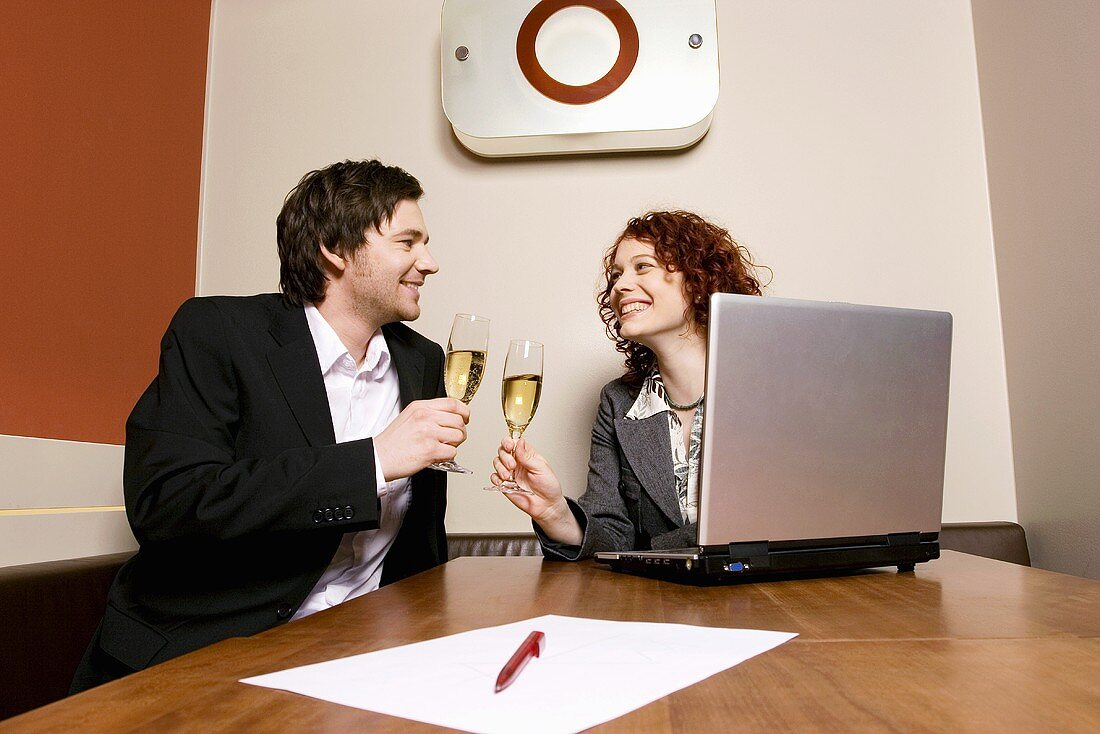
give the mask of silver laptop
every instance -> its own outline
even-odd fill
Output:
[[[946,438],[952,321],[949,313],[767,297],[716,294],[711,298],[696,546],[672,551],[635,551],[597,554],[597,559],[623,571],[698,582],[730,580],[763,574],[810,573],[893,565],[904,571],[938,556]]]

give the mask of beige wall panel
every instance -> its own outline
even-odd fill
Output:
[[[122,505],[122,466],[124,449],[120,446],[0,435],[0,464],[3,468],[3,478],[0,482],[0,510],[9,509],[44,508],[84,506]]]
[[[1020,522],[1025,528],[1034,564],[1044,568],[1100,579],[1100,378],[1100,248],[1100,5],[1093,0],[1058,0],[1046,3],[996,0],[975,0],[973,5],[994,228],[1003,313]]]
[[[1006,392],[969,4],[963,0],[915,3],[878,0],[838,2],[718,2],[723,87],[712,130],[697,147],[681,153],[502,161],[475,158],[456,142],[441,111],[437,47],[439,3],[336,2],[216,0],[213,17],[199,289],[202,294],[268,292],[278,286],[273,223],[284,196],[304,172],[336,160],[375,156],[408,169],[426,185],[424,208],[440,270],[423,291],[419,330],[444,343],[454,311],[478,312],[494,320],[489,376],[474,401],[470,437],[459,457],[479,474],[452,479],[448,520],[451,531],[522,530],[530,525],[502,496],[480,491],[504,428],[498,401],[502,357],[508,338],[530,337],[547,343],[546,390],[529,438],[553,461],[571,495],[584,490],[591,421],[601,385],[618,374],[619,358],[606,341],[592,301],[600,254],[628,217],[652,206],[695,209],[725,224],[775,271],[775,295],[941,309],[953,312],[956,326],[944,519],[949,521],[1016,518]]]
[[[136,550],[137,546],[122,511],[22,516],[0,516],[0,566],[10,566]],[[42,538],[50,538],[48,545],[42,543]]]
[[[137,547],[122,511],[5,515],[12,511],[35,511],[43,509],[122,506],[122,477],[123,447],[117,446],[0,435],[0,465],[4,472],[0,485],[0,566],[117,552]]]

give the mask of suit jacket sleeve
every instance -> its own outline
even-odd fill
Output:
[[[604,388],[598,413],[593,428],[587,490],[577,501],[566,499],[584,534],[582,545],[568,546],[550,541],[536,524],[535,531],[548,558],[563,560],[577,560],[601,551],[683,548],[696,545],[696,524],[682,525],[679,520],[669,519],[643,490],[636,475],[629,468],[623,466],[624,459],[616,427],[616,417],[624,412],[622,384],[614,382]],[[662,463],[661,469],[671,474],[673,467],[657,454],[646,459]]]
[[[614,423],[615,413],[609,389],[602,391],[600,406],[593,426],[587,490],[578,500],[566,499],[584,534],[581,546],[568,546],[552,542],[535,526],[546,556],[563,560],[576,560],[600,551],[631,549],[636,548],[636,530],[629,516],[620,489],[621,470],[619,446]]]
[[[181,306],[162,340],[159,374],[137,403],[127,423],[124,486],[128,517],[139,543],[186,539],[231,540],[257,533],[317,529],[350,531],[378,527],[379,502],[376,493],[373,443],[369,439],[325,446],[292,448],[272,455],[243,456],[236,448],[236,429],[243,418],[240,364],[235,364],[233,336],[219,307],[205,299],[193,299]],[[335,521],[317,517],[322,508],[339,508],[342,515],[350,506],[352,518]]]
[[[655,536],[651,540],[651,548],[655,550],[687,548],[695,546],[697,542],[697,523],[693,522],[676,528],[665,533]]]

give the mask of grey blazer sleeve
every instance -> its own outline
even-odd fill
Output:
[[[577,501],[566,499],[584,534],[582,545],[568,546],[551,541],[534,525],[546,557],[561,560],[579,560],[600,551],[661,549],[687,547],[695,545],[696,529],[694,524],[684,526],[678,516],[672,517],[661,510],[626,459],[621,439],[616,428],[617,418],[625,414],[634,399],[629,389],[617,380],[604,387],[598,412],[593,428],[587,490]],[[671,453],[666,432],[654,438],[658,443],[632,449],[633,461],[646,462],[646,477],[672,475]],[[670,496],[664,503],[675,502]]]
[[[635,529],[629,518],[620,489],[621,470],[618,441],[615,430],[615,412],[610,384],[603,389],[599,408],[592,431],[587,490],[578,500],[566,499],[585,535],[581,546],[567,546],[550,541],[535,524],[535,530],[543,546],[544,555],[562,560],[579,560],[600,551],[635,547]]]
[[[681,526],[662,534],[655,536],[651,539],[650,547],[655,550],[662,550],[694,547],[697,543],[697,523],[690,524]]]

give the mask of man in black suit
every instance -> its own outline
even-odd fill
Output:
[[[162,341],[159,372],[127,420],[124,484],[127,515],[141,549],[120,571],[110,591],[107,610],[73,682],[74,693],[232,636],[247,636],[341,602],[444,562],[448,556],[444,528],[446,473],[427,468],[433,462],[453,459],[464,438],[469,411],[461,402],[443,397],[443,350],[402,323],[420,317],[420,286],[439,268],[427,248],[428,236],[419,204],[423,191],[411,174],[375,161],[343,162],[307,174],[286,199],[277,223],[281,294],[190,299],[177,311]]]

